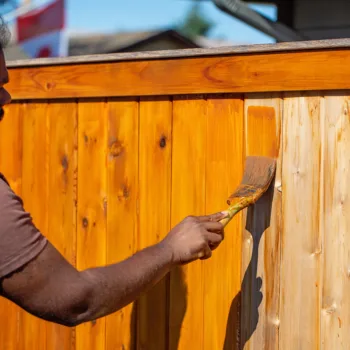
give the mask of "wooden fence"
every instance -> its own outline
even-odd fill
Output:
[[[350,176],[350,113],[349,109],[350,41],[341,40],[242,48],[99,56],[74,59],[46,60],[15,62],[9,65],[10,80],[9,89],[14,99],[0,125],[0,167],[33,216],[35,223],[70,262],[80,269],[117,262],[162,239],[172,227],[187,215],[211,213],[226,208],[226,199],[241,179],[245,156],[257,149],[263,151],[269,137],[277,138],[278,166],[275,181],[267,195],[252,208],[241,213],[228,225],[224,242],[209,260],[196,262],[174,270],[152,290],[137,301],[112,315],[74,328],[67,328],[38,320],[4,299],[0,303],[1,324],[0,341],[2,349],[30,350],[201,349],[209,350],[248,349],[346,349],[350,347],[350,260],[350,233],[348,184]],[[264,127],[258,131],[251,122],[255,118],[262,118]],[[276,118],[276,128],[270,129],[268,120]]]

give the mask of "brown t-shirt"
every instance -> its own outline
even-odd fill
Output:
[[[10,187],[5,177],[0,172],[0,279],[12,273],[26,264],[40,253],[46,245],[47,240],[35,226],[29,213],[24,210],[23,203],[20,197],[15,194]]]

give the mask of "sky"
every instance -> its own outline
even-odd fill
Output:
[[[67,24],[70,30],[85,31],[130,31],[160,29],[169,28],[180,23],[194,2],[188,0],[133,0],[129,1],[119,0],[84,0],[84,6],[82,0],[67,0]],[[202,11],[209,19],[215,22],[215,26],[208,36],[214,38],[226,39],[233,42],[255,44],[275,42],[274,40],[236,19],[231,17],[220,10],[210,1],[202,1]],[[256,6],[255,4],[254,8],[264,14],[272,20],[276,20],[276,10],[274,6]],[[99,6],[95,6],[98,2]]]
[[[149,30],[168,29],[180,24],[187,12],[194,3],[190,0],[96,0],[66,0],[66,21],[68,30],[75,32],[102,32],[125,31],[140,31]],[[208,35],[211,38],[215,38],[227,40],[235,44],[252,44],[271,43],[275,40],[260,32],[216,8],[212,1],[201,1],[203,14],[215,23],[214,27]],[[272,5],[252,5],[252,7],[272,20],[276,20],[276,8]],[[31,0],[35,3],[49,2],[53,0]]]

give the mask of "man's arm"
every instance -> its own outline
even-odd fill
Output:
[[[49,243],[37,257],[22,268],[3,279],[1,285],[1,294],[32,314],[43,319],[68,326],[73,326],[105,316],[114,312],[133,301],[167,274],[174,265],[188,263],[197,259],[204,253],[203,259],[211,257],[212,251],[219,245],[223,238],[223,228],[219,221],[227,214],[218,213],[210,216],[196,217],[188,217],[171,230],[165,239],[159,243],[137,253],[124,261],[107,266],[94,268],[83,271],[78,271],[66,261],[62,255]]]

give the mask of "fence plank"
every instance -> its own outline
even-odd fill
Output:
[[[281,288],[280,303],[281,307],[280,342],[280,349],[320,349],[320,259],[322,243],[319,226],[320,204],[321,139],[320,124],[322,109],[321,98],[310,93],[298,94],[287,94],[284,104],[283,142],[284,146],[282,178],[283,197],[282,195],[283,227],[281,245]]]
[[[200,97],[188,99],[184,97],[173,100],[173,139],[172,184],[172,199],[171,226],[175,225],[188,215],[203,215],[205,211],[205,165],[206,133],[206,101]],[[170,309],[169,350],[198,349],[203,349],[203,325],[204,320],[203,299],[203,280],[202,261],[197,261],[171,272]]]
[[[80,101],[78,105],[78,204],[77,227],[77,266],[79,270],[106,264],[106,212],[105,208],[106,200],[106,184],[107,180],[106,171],[107,129],[105,121],[107,113],[106,103],[99,101]],[[105,317],[100,319],[78,326],[76,336],[77,350],[105,350]]]
[[[22,184],[22,195],[25,210],[29,212],[33,218],[33,222],[45,236],[48,232],[48,212],[46,209],[49,203],[48,182],[48,134],[48,119],[47,115],[48,107],[48,103],[29,103],[24,105],[25,113],[23,120],[23,153]],[[19,327],[20,331],[19,338],[19,349],[46,349],[46,322],[38,319],[28,313],[24,312],[20,314],[20,322]]]
[[[95,97],[147,96],[189,94],[266,92],[310,90],[323,89],[347,89],[350,70],[348,63],[349,49],[333,49],[330,54],[329,50],[248,54],[172,59],[154,59],[142,61],[126,61],[95,63],[52,65],[33,67],[22,67],[10,68],[10,81],[8,88],[14,99],[88,98]]]
[[[6,107],[6,111],[4,119],[0,123],[0,170],[5,176],[9,182],[11,187],[16,194],[22,196],[22,160],[23,138],[23,109],[21,104],[15,103]],[[0,341],[1,347],[5,350],[18,350],[18,344],[19,331],[18,327],[19,313],[23,312],[13,303],[3,298],[0,301],[0,315],[7,315],[2,317],[1,316],[0,327],[2,330],[0,333]]]
[[[350,301],[349,292],[350,288],[349,273],[350,240],[349,238],[350,220],[348,215],[350,206],[348,191],[350,171],[349,167],[350,163],[349,147],[350,143],[350,113],[349,109],[350,103],[349,93],[347,91],[328,95],[325,99],[325,136],[324,140],[325,158],[324,175],[325,173],[324,213],[322,220],[324,231],[324,263],[322,309],[321,317],[322,323],[321,341],[322,349],[347,349],[350,343],[350,335],[348,328],[350,322],[349,307]]]
[[[139,109],[138,100],[115,101],[108,100],[108,131],[107,184],[108,188],[107,203],[107,264],[114,263],[126,259],[136,251],[138,222],[137,217],[138,179],[138,151]],[[133,314],[133,304],[127,306],[106,318],[106,350],[123,349],[134,349],[134,344],[136,329],[136,312]]]
[[[77,156],[77,104],[74,102],[62,103],[49,103],[48,114],[50,128],[49,141],[49,191],[50,201],[47,209],[49,214],[48,231],[47,236],[52,243],[72,265],[76,265],[76,198]],[[58,350],[75,349],[75,330],[48,322],[47,327],[47,349]]]
[[[172,102],[166,98],[156,98],[154,99],[141,99],[140,104],[140,164],[139,179],[140,193],[139,198],[140,222],[139,249],[155,244],[165,237],[170,228],[171,180],[172,110]],[[168,296],[169,276],[166,276],[146,294],[142,296],[138,303],[138,349],[151,349],[158,350],[167,349],[168,321]]]
[[[279,296],[280,245],[281,213],[281,193],[273,188],[280,186],[281,178],[281,157],[280,146],[281,118],[281,99],[277,94],[273,95],[250,94],[245,96],[246,146],[246,155],[258,155],[275,157],[278,161],[275,181],[268,192],[252,207],[245,211],[246,217],[245,227],[243,232],[244,240],[242,255],[243,275],[242,288],[242,317],[241,344],[246,349],[258,349],[264,346],[268,349],[278,349]]]
[[[212,258],[204,263],[204,308],[205,312],[204,323],[204,340],[203,349],[220,349],[227,350],[232,349],[239,350],[239,321],[241,296],[240,290],[241,274],[241,250],[242,216],[240,212],[225,229],[225,239],[217,250],[213,252]],[[226,200],[240,182],[243,172],[244,132],[243,107],[243,101],[240,97],[228,96],[224,97],[208,97],[207,104],[208,113],[207,128],[206,168],[206,212],[210,214],[227,208]]]

